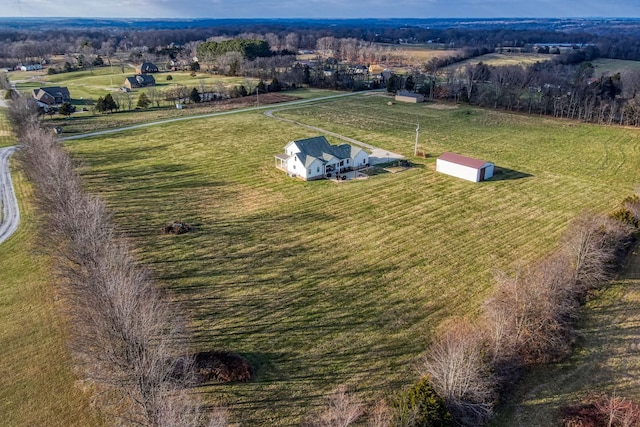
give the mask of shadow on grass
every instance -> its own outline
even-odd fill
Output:
[[[494,176],[486,181],[497,181],[516,180],[534,176],[528,173],[502,167],[495,167]]]

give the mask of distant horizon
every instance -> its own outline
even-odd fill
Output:
[[[396,0],[392,2],[387,0],[309,0],[302,2],[295,0],[183,0],[178,4],[172,0],[136,0],[111,0],[107,2],[92,0],[8,0],[0,13],[2,17],[45,19],[49,18],[92,19],[271,19],[408,19],[419,17],[423,19],[609,19],[640,18],[640,4],[629,4],[628,0],[610,0],[606,2],[599,0],[532,0],[525,2],[514,2],[510,0]]]
[[[272,20],[292,20],[315,21],[346,21],[369,20],[378,20],[382,21],[389,20],[394,20],[407,21],[414,20],[418,21],[439,20],[459,20],[482,21],[487,20],[491,21],[508,20],[640,20],[640,16],[636,17],[616,16],[590,16],[572,17],[566,16],[550,17],[519,16],[473,17],[450,16],[436,17],[335,17],[248,17],[244,18],[236,17],[229,18],[219,17],[128,17],[106,16],[0,16],[0,20],[37,20],[76,19],[85,20],[152,21],[186,21],[233,20],[244,21],[253,20],[258,21],[263,20],[267,21]]]

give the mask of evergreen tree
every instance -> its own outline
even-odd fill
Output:
[[[60,106],[58,110],[59,114],[61,114],[67,117],[68,117],[73,113],[76,111],[76,107],[71,104],[72,103],[66,102]]]
[[[139,96],[137,103],[137,107],[139,108],[146,109],[151,103],[146,93],[142,92]]]
[[[195,103],[199,103],[201,101],[201,97],[197,89],[194,87],[191,92],[189,97],[191,101]]]

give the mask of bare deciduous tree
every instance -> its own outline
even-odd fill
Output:
[[[353,425],[364,413],[364,406],[361,401],[348,392],[346,387],[340,385],[332,394],[328,399],[325,406],[315,420],[310,423],[316,427],[347,427]]]
[[[423,358],[420,365],[421,374],[430,376],[432,385],[438,393],[445,401],[449,410],[459,423],[469,426],[476,426],[481,424],[491,416],[494,396],[493,383],[488,367],[483,359],[482,353],[483,345],[480,333],[467,322],[463,321],[451,321],[436,338]]]

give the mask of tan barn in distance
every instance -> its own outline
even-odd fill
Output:
[[[424,102],[424,97],[422,94],[406,92],[398,92],[395,97],[395,100],[399,102],[415,103],[419,103]]]

